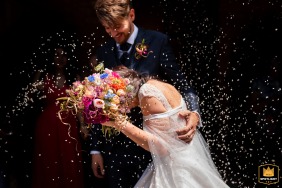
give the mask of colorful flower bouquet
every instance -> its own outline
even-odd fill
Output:
[[[100,124],[104,122],[118,118],[122,118],[127,119],[127,114],[130,110],[129,106],[129,102],[136,96],[133,95],[134,87],[130,83],[129,79],[125,79],[121,77],[118,73],[106,68],[107,69],[102,69],[99,73],[95,73],[87,77],[82,81],[78,81],[74,82],[72,86],[68,89],[66,91],[67,96],[56,99],[60,102],[60,111],[58,112],[59,118],[63,121],[60,114],[65,111],[71,111],[75,114],[78,114],[82,116],[82,121],[88,125],[88,127],[93,124]],[[111,135],[120,131],[113,128],[103,126],[103,130],[104,134]],[[100,68],[104,66],[100,64]]]

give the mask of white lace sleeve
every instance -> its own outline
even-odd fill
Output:
[[[167,110],[171,109],[171,108],[168,102],[161,91],[153,85],[146,83],[142,85],[138,93],[139,102],[141,103],[142,98],[145,97],[155,97],[162,102],[162,103]]]

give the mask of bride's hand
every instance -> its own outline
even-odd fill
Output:
[[[116,123],[113,121],[108,121],[101,124],[104,126],[106,126],[116,128]]]
[[[114,121],[108,121],[104,123],[101,124],[104,126],[112,127],[118,130],[120,130],[127,124],[127,120],[121,119],[117,119]]]

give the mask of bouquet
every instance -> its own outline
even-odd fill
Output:
[[[74,82],[70,88],[66,90],[66,97],[62,97],[57,99],[60,103],[60,110],[58,113],[60,119],[64,123],[61,117],[61,113],[65,111],[71,111],[72,113],[80,115],[81,119],[79,120],[87,124],[89,128],[91,124],[100,124],[104,122],[118,118],[120,119],[123,118],[124,120],[128,119],[127,115],[130,111],[129,105],[131,100],[135,97],[134,90],[134,86],[130,84],[129,79],[123,78],[116,72],[106,68],[106,69],[103,68],[103,64],[99,64],[96,68],[96,70],[100,70],[100,72],[91,74],[82,81],[78,81]],[[103,126],[102,131],[109,136],[119,132],[120,131],[113,128]]]

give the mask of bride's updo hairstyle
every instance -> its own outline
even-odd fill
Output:
[[[130,80],[130,84],[133,86],[134,86],[134,93],[136,96],[138,92],[142,84],[143,84],[150,78],[146,76],[144,77],[136,72],[135,70],[131,69],[128,68],[122,65],[121,65],[114,68],[113,67],[113,71],[117,72],[121,77],[126,78]]]

